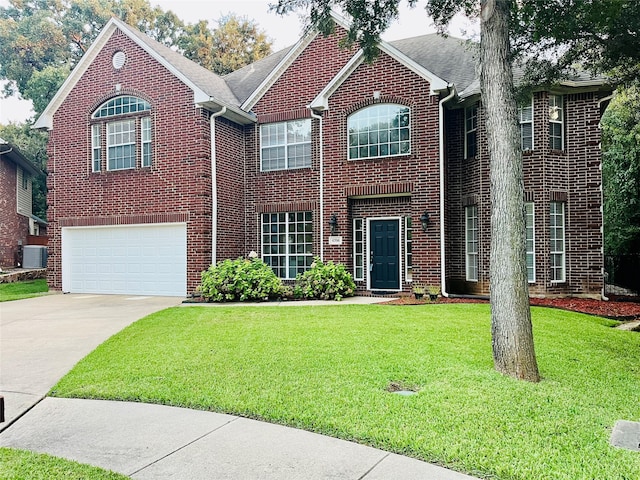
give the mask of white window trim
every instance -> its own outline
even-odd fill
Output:
[[[551,280],[551,284],[557,284],[566,283],[566,254],[567,250],[566,241],[566,202],[557,201],[550,204],[554,204],[561,205],[562,229],[562,240],[563,250],[552,250],[550,247],[550,256],[555,255],[562,255],[562,261],[561,268],[562,278],[560,279]],[[551,239],[551,233],[550,235],[550,241]]]
[[[523,121],[522,117],[523,109],[528,107],[526,105],[520,106],[518,110],[519,123],[520,129],[520,144],[523,152],[535,151],[535,117],[534,100],[532,96],[531,98],[530,106],[531,110],[531,120]],[[531,123],[531,149],[525,150],[523,147],[522,125]]]
[[[551,94],[549,97],[549,124],[559,124],[561,129],[561,136],[560,134],[561,146],[560,151],[564,151],[565,147],[564,117],[564,98],[562,95]],[[559,114],[559,119],[553,119],[552,109],[555,109]],[[552,99],[559,99],[559,104],[551,105]],[[550,148],[555,151],[559,150],[551,147],[551,134],[549,137]]]
[[[99,173],[102,169],[102,124],[91,124],[91,144],[92,148],[91,152],[91,168],[93,173]]]
[[[404,156],[411,155],[412,149],[412,139],[413,135],[412,130],[412,110],[410,106],[394,103],[381,103],[377,104],[369,105],[351,114],[347,119],[347,159],[351,161],[376,159],[377,158],[384,158]],[[399,152],[395,154],[389,153],[385,155],[369,156],[359,156],[355,158],[351,156],[351,149],[349,144],[350,140],[350,121],[354,116],[363,112],[368,109],[377,107],[387,105],[395,106],[407,109],[409,118],[408,123],[409,137],[408,141],[409,143],[409,150],[406,152]],[[397,143],[402,143],[399,139]],[[381,146],[381,143],[376,144]],[[367,144],[368,147],[372,145]]]
[[[530,216],[526,210],[526,205],[531,205],[531,227],[532,239],[531,237],[532,251],[527,250],[526,253],[527,256],[531,255],[533,260],[532,263],[532,268],[533,278],[528,278],[528,283],[532,284],[536,282],[536,253],[535,242],[536,238],[535,231],[535,202],[525,202],[525,226],[527,223],[527,218]],[[527,278],[529,276],[527,270]]]
[[[477,136],[478,128],[478,104],[474,104],[473,106],[465,108],[464,113],[464,123],[465,127],[464,140],[464,158],[466,159],[473,158],[477,156],[478,148],[478,140]],[[474,156],[469,155],[469,147],[468,138],[469,134],[474,132],[476,133],[476,143],[475,148],[476,152]],[[468,120],[475,118],[475,127],[468,129]],[[472,116],[470,112],[472,112],[475,111],[475,112]]]
[[[152,166],[153,162],[153,156],[152,151],[153,147],[152,140],[152,124],[150,116],[145,116],[140,119],[140,164],[142,168],[148,168]],[[146,161],[145,154],[145,146],[149,144],[149,150],[148,161]],[[145,135],[149,136],[145,140]]]
[[[134,149],[138,149],[138,140],[137,123],[134,118],[124,118],[105,123],[106,131],[106,139],[107,143],[106,147],[106,161],[107,171],[131,170],[136,168],[137,158],[137,152],[134,150],[133,160],[134,158],[134,165],[118,168],[111,168],[110,165],[112,159],[110,149],[113,147],[121,147],[129,145],[133,145]],[[133,131],[134,141],[125,143],[115,143],[111,144],[110,141],[111,136],[116,134],[109,134],[109,126],[119,124],[123,124],[125,123],[133,123]]]
[[[359,217],[353,219],[353,259],[354,257],[353,272],[354,280],[359,281],[364,281],[366,268],[366,223],[365,219]],[[362,257],[362,264],[360,268],[362,269],[362,275],[359,276],[357,272],[358,271],[357,260],[358,257]],[[362,240],[358,241],[356,238],[356,231],[362,231]],[[362,244],[362,253],[357,253],[356,244]],[[361,228],[357,229],[357,222],[361,221]]]
[[[300,119],[278,122],[273,122],[261,124],[259,130],[260,152],[260,172],[268,172],[309,168],[312,167],[313,153],[311,153],[308,164],[299,166],[289,166],[289,147],[308,144],[312,147],[312,125],[310,117]],[[309,124],[309,128],[311,133],[311,137],[309,141],[301,142],[295,142],[289,143],[287,137],[287,124],[293,122],[298,122],[300,121],[304,121]],[[285,166],[282,168],[273,168],[265,169],[264,167],[263,152],[265,148],[273,148],[280,146],[284,147],[285,153]],[[280,124],[285,126],[284,139],[284,143],[276,145],[263,146],[263,137],[262,132],[264,127]]]
[[[409,260],[410,254],[412,259],[411,264],[411,271],[413,268],[413,253],[409,254],[409,247],[410,243],[413,248],[413,231],[414,231],[412,218],[409,216],[405,217],[404,226],[404,266],[405,282],[412,282],[412,271],[409,274]],[[409,233],[411,233],[411,239],[409,239]]]
[[[470,205],[465,207],[465,279],[469,282],[478,282],[479,276],[479,233],[478,212],[477,205]],[[474,230],[470,230],[468,224],[469,216],[469,212],[473,212],[476,214],[471,218],[475,218],[476,227]],[[470,241],[474,241],[470,238],[472,231],[475,231],[475,236],[476,252],[469,252],[469,245]],[[470,274],[470,267],[475,266],[475,277]],[[474,265],[471,265],[470,259],[474,258]]]
[[[291,254],[289,250],[290,244],[289,239],[292,234],[290,227],[291,223],[298,223],[297,221],[291,222],[289,220],[289,214],[307,213],[311,213],[311,220],[308,221],[311,223],[311,233],[312,239],[311,244],[313,249],[313,237],[314,233],[313,228],[313,211],[303,211],[299,211],[277,212],[276,214],[284,213],[285,217],[284,223],[286,227],[285,236],[286,241],[284,254],[274,254],[272,255],[264,253],[264,237],[263,228],[264,222],[263,217],[265,215],[271,215],[271,213],[260,214],[259,219],[261,253],[260,258],[264,261],[265,257],[284,257],[286,265],[285,268],[285,277],[281,277],[276,273],[278,277],[284,280],[295,280],[296,276],[290,278],[290,261],[291,257],[301,257],[312,258],[314,257],[314,253]],[[293,244],[298,245],[295,241]]]

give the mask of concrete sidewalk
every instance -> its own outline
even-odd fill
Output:
[[[60,294],[0,304],[0,394],[5,397],[7,421],[0,424],[0,446],[32,450],[98,466],[125,474],[135,479],[330,479],[377,480],[384,479],[463,480],[472,478],[427,463],[349,442],[304,431],[234,416],[149,404],[44,397],[50,388],[80,360],[105,340],[139,318],[167,307],[179,305],[183,298]],[[255,304],[266,306],[311,305],[336,305],[336,303],[311,301]],[[377,303],[388,299],[372,297],[354,297],[337,304]]]
[[[0,435],[0,446],[17,448],[46,453],[98,466],[124,474],[134,479],[182,479],[186,480],[235,479],[251,480],[302,479],[380,480],[384,479],[457,480],[473,480],[471,477],[417,460],[349,442],[304,431],[234,416],[165,406],[135,403],[53,398],[47,397],[17,422]]]

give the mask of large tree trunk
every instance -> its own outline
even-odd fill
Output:
[[[512,0],[482,0],[481,46],[481,87],[483,101],[486,111],[490,164],[492,213],[491,218],[490,287],[493,353],[495,367],[499,372],[521,379],[536,382],[540,379],[535,355],[529,302],[526,264],[525,219],[523,199],[524,194],[522,160],[509,42],[509,11]]]

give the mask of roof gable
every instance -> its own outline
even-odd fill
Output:
[[[243,123],[253,122],[253,116],[240,109],[238,100],[224,80],[219,76],[151,38],[136,29],[113,17],[105,26],[67,78],[35,124],[33,128],[52,128],[53,115],[79,81],[111,37],[119,30],[150,55],[193,91],[194,103],[211,109],[218,110],[225,108],[229,111],[228,115]]]

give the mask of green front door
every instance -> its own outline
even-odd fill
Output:
[[[399,227],[399,220],[370,220],[370,239],[369,243],[370,255],[370,288],[376,290],[399,290],[400,286]]]

